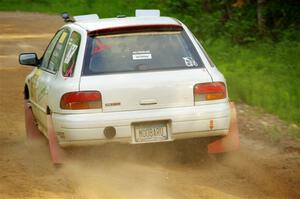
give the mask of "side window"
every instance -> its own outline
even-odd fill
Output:
[[[76,32],[73,32],[67,45],[64,59],[63,64],[62,72],[64,77],[69,77],[73,76],[73,74],[76,62],[77,56],[79,49],[81,38],[80,34]]]
[[[69,34],[69,31],[67,30],[65,30],[61,35],[58,41],[55,46],[51,56],[49,62],[47,69],[54,72],[58,71],[60,65],[64,50],[65,49]]]
[[[64,30],[60,30],[60,31],[56,33],[56,34],[51,41],[48,46],[43,56],[41,66],[39,67],[43,68],[47,68],[49,61],[49,59],[51,55],[56,43],[57,43],[57,41],[61,35],[63,31]]]

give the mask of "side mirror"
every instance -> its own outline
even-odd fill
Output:
[[[39,62],[39,60],[36,53],[21,53],[19,56],[19,63],[22,65],[24,65],[37,66]]]

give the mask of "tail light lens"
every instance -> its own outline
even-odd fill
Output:
[[[222,82],[214,82],[212,83],[204,83],[196,84],[194,87],[194,100],[195,102],[204,101],[215,100],[222,99],[226,98],[226,87],[224,83]]]
[[[61,98],[60,105],[61,109],[77,110],[84,109],[101,109],[102,107],[101,93],[97,91],[83,91],[79,92],[73,92],[65,93]]]

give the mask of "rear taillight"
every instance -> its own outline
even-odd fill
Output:
[[[195,102],[211,100],[215,100],[222,99],[226,98],[226,87],[224,83],[222,82],[214,82],[212,83],[204,83],[196,84],[194,87],[194,100]]]
[[[101,96],[100,92],[96,91],[81,91],[79,92],[73,92],[65,93],[61,98],[60,105],[61,109],[79,110],[82,109],[101,109],[102,107]]]

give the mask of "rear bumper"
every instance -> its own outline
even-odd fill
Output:
[[[170,136],[167,141],[171,141],[175,139],[184,139],[189,138],[221,135],[225,135],[228,133],[230,118],[230,108],[229,103],[220,103],[214,104],[189,107],[170,108],[132,111],[101,113],[77,114],[61,114],[53,113],[52,117],[54,125],[55,131],[61,145],[79,145],[94,144],[100,142],[120,142],[135,143],[134,138],[133,140],[134,130],[133,123],[141,122],[166,120],[169,121]],[[104,128],[112,125],[116,130],[116,135],[113,139],[108,139],[103,135]]]

